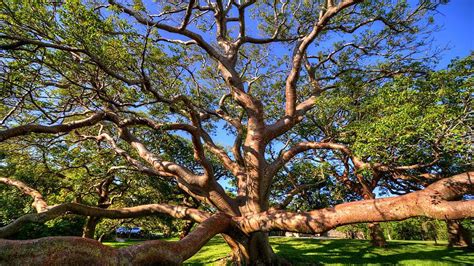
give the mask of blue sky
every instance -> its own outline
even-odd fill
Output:
[[[458,57],[464,57],[468,55],[470,51],[474,50],[474,0],[453,0],[447,4],[440,7],[438,11],[440,12],[435,18],[435,23],[438,25],[443,25],[443,29],[434,35],[436,44],[441,46],[448,45],[451,49],[442,54],[442,59],[439,65],[440,69],[446,67],[453,58]]]

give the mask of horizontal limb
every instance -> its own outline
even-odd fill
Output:
[[[165,204],[151,204],[125,208],[115,209],[104,209],[76,203],[65,203],[50,207],[44,212],[27,214],[20,217],[11,223],[3,227],[0,227],[0,238],[5,238],[19,231],[25,224],[33,222],[36,223],[43,223],[45,222],[66,214],[75,214],[94,217],[117,219],[141,217],[159,214],[166,214],[179,219],[190,219],[201,223],[211,215],[206,212],[197,209],[180,206]]]
[[[465,194],[474,193],[474,172],[466,172],[436,182],[422,190],[401,196],[371,200],[366,200],[341,204],[328,208],[306,212],[300,212],[296,213],[273,209],[268,211],[243,217],[235,217],[234,221],[246,233],[261,231],[280,230],[307,233],[321,233],[342,225],[369,222],[398,221],[413,217],[422,216],[438,219],[461,219],[474,217],[474,200],[452,201]]]
[[[25,241],[17,240],[0,240],[0,265],[6,264],[21,265],[44,265],[42,264],[64,265],[153,265],[157,264],[178,265],[192,256],[215,235],[226,231],[230,225],[230,219],[225,214],[219,213],[210,217],[204,221],[192,232],[180,241],[173,242],[157,240],[146,241],[141,244],[119,249],[105,246],[95,240],[76,237],[49,237]]]

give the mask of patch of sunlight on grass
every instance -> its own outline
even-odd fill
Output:
[[[184,263],[187,265],[215,265],[219,264],[219,261],[223,259],[228,257],[231,251],[229,247],[221,236],[217,236],[212,239],[197,253],[193,257],[189,259]]]
[[[440,242],[436,245],[431,241],[388,241],[388,247],[384,248],[376,248],[371,246],[369,241],[365,240],[350,240],[342,239],[326,240],[306,238],[271,237],[270,242],[275,252],[280,256],[290,261],[295,265],[327,264],[334,265],[362,264],[367,265],[395,264],[406,265],[474,265],[474,252],[458,248],[448,248],[445,242]],[[230,249],[221,236],[217,236],[212,239],[196,254],[184,263],[188,265],[217,265],[221,259],[228,258]],[[129,241],[120,243],[114,242],[105,242],[106,245],[118,248],[141,243],[136,241]],[[167,240],[175,241],[178,239],[174,238]]]

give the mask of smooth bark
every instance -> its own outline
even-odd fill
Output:
[[[180,241],[174,242],[170,242],[158,240],[146,241],[142,244],[119,249],[108,247],[95,240],[85,238],[71,237],[50,237],[24,241],[10,240],[0,240],[0,265],[6,264],[13,265],[154,265],[158,264],[173,265],[179,265],[193,255],[215,235],[224,231],[230,226],[230,218],[224,214],[220,213],[212,216],[202,223],[191,233]]]
[[[448,220],[446,221],[448,233],[448,245],[451,247],[455,246],[458,247],[473,247],[472,240],[472,235],[470,231],[463,227],[460,220]]]
[[[268,211],[243,217],[237,217],[233,219],[244,232],[279,230],[309,233],[321,233],[338,226],[356,223],[371,222],[394,221],[406,219],[411,217],[422,216],[438,219],[460,219],[474,216],[474,201],[466,200],[450,201],[464,194],[474,192],[474,171],[443,179],[429,186],[423,190],[396,197],[346,203],[337,205],[331,208],[297,213],[273,209]]]

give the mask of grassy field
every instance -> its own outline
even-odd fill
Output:
[[[368,241],[358,240],[326,240],[299,238],[275,237],[271,237],[270,241],[276,253],[280,256],[292,262],[296,265],[327,264],[339,265],[352,264],[396,264],[419,265],[474,265],[474,252],[456,248],[447,248],[445,244],[436,245],[432,242],[424,241],[389,241],[389,246],[386,248],[373,248]],[[185,262],[186,264],[195,265],[212,265],[229,254],[230,250],[221,237],[215,237],[194,256]],[[112,242],[103,243],[115,247],[122,247],[138,243],[140,242],[126,242],[122,243]]]

